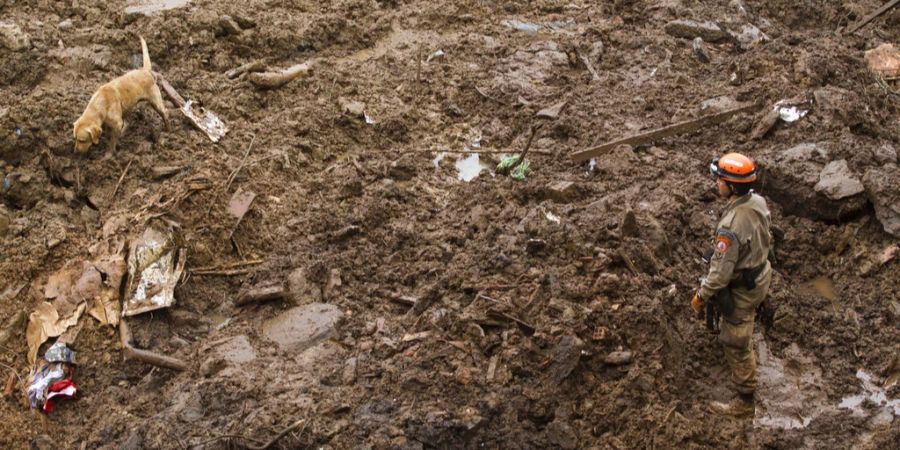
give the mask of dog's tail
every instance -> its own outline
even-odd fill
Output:
[[[143,59],[143,69],[148,71],[152,71],[148,48],[146,43],[143,37],[140,37],[142,47]]]

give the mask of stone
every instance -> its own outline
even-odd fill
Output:
[[[866,198],[861,195],[853,195],[837,199],[830,198],[823,192],[833,190],[836,194],[853,192],[852,183],[831,183],[828,173],[841,166],[833,166],[827,173],[819,191],[815,188],[820,182],[822,173],[830,161],[827,142],[801,144],[759,160],[766,169],[766,187],[769,198],[781,205],[785,213],[810,218],[815,220],[838,221],[856,215],[866,207]]]
[[[699,37],[708,42],[718,42],[723,40],[727,37],[727,33],[720,27],[716,24],[711,22],[702,22],[690,20],[679,19],[667,23],[664,28],[667,33],[675,37],[693,40],[694,38]]]
[[[893,163],[897,163],[898,159],[897,156],[897,152],[895,148],[891,143],[885,143],[873,150],[873,156],[876,162],[880,164]]]
[[[865,51],[864,55],[869,70],[883,78],[895,78],[900,77],[900,49],[889,43],[884,43],[875,48]]]
[[[815,102],[815,114],[823,117],[824,121],[832,126],[839,127],[851,127],[864,123],[867,107],[856,93],[845,89],[833,86],[827,86],[814,91],[813,95]]]
[[[568,181],[557,181],[552,183],[548,187],[549,197],[554,201],[560,203],[567,203],[573,201],[577,196],[577,187],[574,182]]]
[[[703,39],[700,37],[695,37],[692,43],[692,50],[694,54],[698,61],[705,64],[710,62],[710,58],[703,45]]]
[[[598,40],[591,44],[589,52],[589,56],[590,60],[596,63],[599,63],[602,57],[605,52],[605,48],[603,42]]]
[[[631,363],[633,356],[633,352],[629,351],[617,351],[609,354],[604,358],[604,363],[611,365],[623,365]]]
[[[74,25],[72,19],[65,19],[57,25],[58,29],[64,31],[72,29]]]
[[[288,291],[288,296],[291,301],[298,305],[321,302],[322,298],[322,293],[320,287],[307,279],[306,273],[306,269],[301,267],[296,269],[290,273],[287,279]]]
[[[340,100],[341,104],[342,112],[354,117],[363,117],[365,113],[366,104],[362,102],[356,101],[350,101],[343,99]]]
[[[275,343],[283,350],[287,351],[300,352],[326,339],[333,334],[337,323],[343,316],[342,312],[337,306],[321,303],[312,303],[290,309],[266,321],[262,328],[264,336]]]
[[[749,50],[761,43],[766,42],[771,40],[770,37],[755,26],[751,24],[743,24],[739,31],[729,31],[728,33],[733,40],[736,41],[743,50]]]
[[[857,179],[850,169],[845,159],[830,161],[820,173],[818,182],[815,187],[816,192],[821,193],[833,200],[838,200],[860,194],[865,190],[861,181]]]
[[[0,46],[16,52],[26,50],[31,47],[30,37],[22,30],[20,26],[14,23],[13,22],[0,22]]]
[[[224,360],[233,364],[238,365],[256,360],[257,354],[246,335],[239,335],[233,337],[227,341],[217,346],[215,352]]]
[[[560,102],[546,108],[542,109],[536,113],[537,117],[553,119],[557,118],[567,103],[565,100]]]
[[[895,237],[900,237],[900,167],[896,164],[887,164],[883,166],[870,168],[862,179],[868,199],[874,206],[876,218],[881,222],[884,231]]]
[[[740,103],[731,96],[719,96],[703,101],[701,104],[701,111],[712,113],[722,112],[736,107]]]
[[[548,425],[546,431],[548,441],[552,444],[554,448],[558,448],[566,450],[570,450],[578,448],[578,437],[569,423],[565,420],[557,418]]]
[[[232,17],[227,15],[224,15],[219,18],[219,24],[221,29],[225,35],[237,35],[241,34],[243,30],[240,26]]]
[[[583,341],[574,335],[564,335],[551,351],[552,363],[548,370],[549,376],[556,382],[560,382],[569,376],[573,370],[577,367],[584,345]]]

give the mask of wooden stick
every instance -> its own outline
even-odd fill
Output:
[[[120,341],[123,349],[123,356],[125,360],[135,360],[150,364],[155,366],[173,369],[173,370],[184,371],[188,369],[188,365],[184,362],[178,359],[156,353],[151,351],[133,348],[131,344],[132,335],[124,317],[119,322]]]
[[[253,303],[260,303],[268,301],[281,299],[285,297],[286,291],[284,287],[279,285],[270,286],[251,289],[240,296],[235,302],[235,306],[241,306]]]
[[[263,89],[272,89],[280,87],[297,78],[301,75],[308,73],[311,68],[311,60],[301,64],[297,64],[286,69],[276,72],[260,72],[252,73],[247,76],[248,80],[257,87]]]
[[[226,71],[225,76],[229,79],[233,79],[245,73],[259,72],[265,70],[265,64],[262,60],[257,60],[240,66],[236,68]]]
[[[579,58],[585,65],[588,70],[592,75],[592,81],[597,81],[601,79],[599,75],[587,57],[582,54],[579,50],[577,53]]]
[[[186,102],[185,100],[160,73],[154,71],[153,73],[157,80],[157,82],[163,90],[172,100],[179,109],[183,107]]]
[[[297,428],[305,423],[305,419],[301,419],[293,423],[293,424],[286,428],[268,442],[261,446],[249,446],[248,448],[252,450],[266,450],[268,449],[285,436]]]
[[[14,388],[16,376],[16,371],[11,371],[7,380],[3,394],[4,398],[10,395]]]
[[[856,24],[850,27],[844,34],[850,34],[854,33],[861,28],[873,20],[886,12],[890,9],[899,4],[900,4],[900,0],[892,0],[887,2],[882,6],[876,10],[866,16]]]
[[[389,298],[392,302],[411,307],[415,306],[418,300],[417,298],[409,296],[397,294],[391,294]]]
[[[190,272],[192,275],[203,276],[231,276],[245,274],[250,273],[252,269],[237,269],[215,270],[192,271]]]
[[[130,158],[128,162],[119,179],[110,197],[110,202],[114,199],[119,188],[130,167],[133,162],[134,158]]]
[[[620,145],[636,145],[653,141],[670,136],[688,133],[705,127],[723,122],[736,115],[757,109],[757,104],[749,104],[707,116],[678,123],[646,132],[615,140],[572,154],[571,158],[577,162],[583,161],[607,153]]]

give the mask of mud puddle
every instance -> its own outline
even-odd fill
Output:
[[[798,288],[800,292],[810,295],[818,296],[826,299],[830,301],[834,312],[837,312],[839,308],[837,295],[836,295],[834,282],[828,276],[821,276],[807,282],[800,284]]]
[[[465,182],[469,182],[476,178],[483,170],[489,170],[489,167],[481,162],[478,154],[471,154],[470,156],[456,160],[455,166],[458,172],[458,179]]]
[[[894,417],[900,414],[900,399],[889,399],[885,390],[874,383],[870,374],[860,368],[855,375],[860,381],[863,392],[859,394],[844,397],[838,406],[839,408],[851,410],[852,414],[859,417],[864,417],[867,415],[863,407],[867,403],[873,404],[877,411],[873,420],[876,424],[884,424],[891,423]]]
[[[777,429],[801,429],[806,427],[816,418],[824,413],[835,409],[828,402],[827,395],[820,389],[823,384],[822,371],[812,358],[804,355],[796,344],[788,348],[783,359],[772,354],[765,341],[758,335],[759,383],[759,406],[753,425],[759,427]]]

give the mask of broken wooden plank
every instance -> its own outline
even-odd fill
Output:
[[[126,360],[136,360],[156,366],[180,371],[184,371],[188,369],[188,364],[179,359],[159,354],[151,351],[134,348],[131,344],[132,338],[132,334],[123,316],[119,323],[120,341],[123,352],[123,358]]]
[[[752,111],[758,108],[757,103],[744,105],[721,112],[682,122],[612,141],[572,154],[572,159],[577,162],[583,161],[607,153],[620,145],[637,145],[650,142],[667,137],[686,133],[723,122],[732,117],[739,114]]]
[[[876,10],[866,16],[858,22],[846,30],[845,34],[850,34],[854,33],[867,24],[873,20],[899,4],[900,4],[900,0],[892,0],[887,2],[882,6]]]
[[[247,76],[248,80],[257,87],[263,89],[272,89],[280,87],[304,74],[310,72],[311,68],[311,62],[309,61],[304,63],[295,65],[281,71],[269,72],[260,72],[252,73]]]
[[[286,291],[284,287],[279,285],[260,287],[251,289],[240,296],[235,302],[235,306],[241,306],[253,303],[258,303],[286,298]]]

